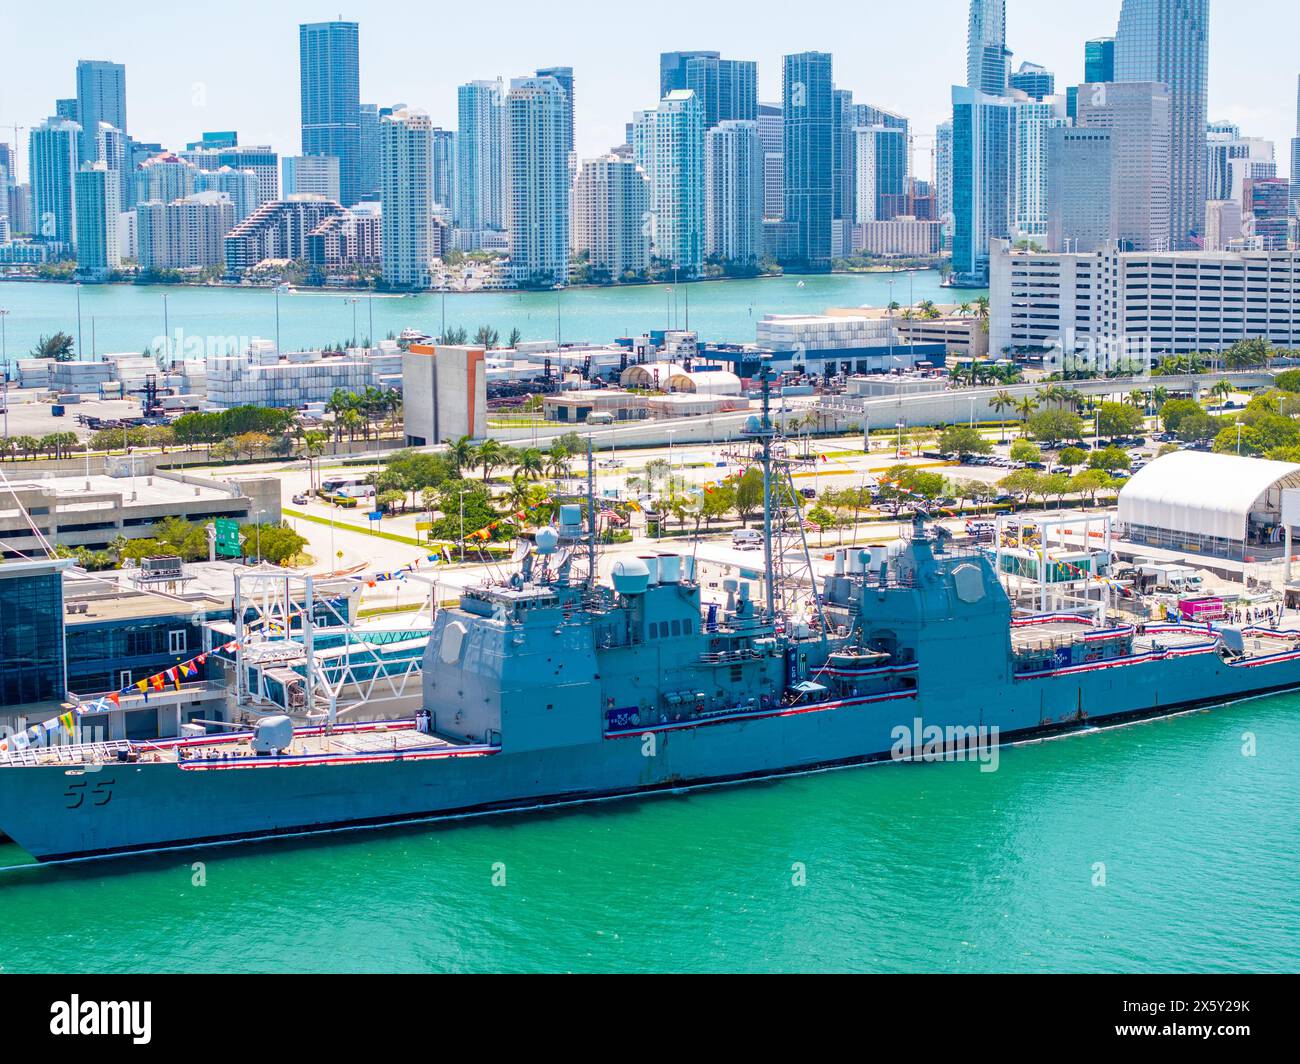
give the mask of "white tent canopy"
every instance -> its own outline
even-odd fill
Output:
[[[1132,477],[1119,495],[1119,524],[1126,526],[1137,525],[1238,541],[1246,539],[1250,513],[1258,511],[1280,512],[1282,490],[1300,487],[1300,465],[1290,463],[1203,452],[1179,451],[1160,457]]]

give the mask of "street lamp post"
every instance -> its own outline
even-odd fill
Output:
[[[164,339],[165,363],[169,368],[172,362],[171,353],[171,343],[169,323],[169,316],[168,297],[166,293],[162,293],[162,298],[164,314]]]
[[[82,351],[82,327],[81,304],[81,282],[76,282],[74,286],[76,295],[77,313],[77,358],[80,359]]]
[[[9,367],[7,355],[7,340],[5,330],[5,320],[11,311],[4,309],[0,309],[0,359],[3,363],[3,413],[4,423],[3,427],[4,437],[8,439],[8,411],[7,392],[9,380]]]

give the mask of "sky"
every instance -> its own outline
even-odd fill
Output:
[[[832,51],[836,86],[853,90],[855,99],[904,113],[913,120],[919,176],[929,174],[933,129],[950,113],[950,85],[964,81],[967,0],[716,0],[638,5],[584,0],[496,0],[490,3],[397,3],[375,0],[343,9],[289,0],[229,0],[201,6],[149,0],[106,6],[99,0],[62,0],[53,26],[50,7],[6,1],[0,8],[0,141],[13,141],[13,125],[32,127],[53,112],[55,98],[75,95],[74,70],[78,58],[110,59],[127,65],[129,132],[139,140],[180,148],[206,130],[237,130],[244,144],[270,143],[284,155],[300,151],[297,24],[340,17],[360,21],[362,103],[402,103],[427,111],[437,125],[455,128],[455,86],[472,79],[523,76],[544,65],[575,67],[576,145],[582,158],[599,155],[621,141],[633,111],[656,105],[660,51],[704,48],[759,62],[760,99],[780,101],[780,56],[802,50]],[[1296,134],[1297,76],[1300,72],[1300,5],[1291,0],[1212,0],[1209,119],[1237,121],[1245,134],[1275,140],[1280,174],[1289,174],[1290,140]],[[1114,33],[1122,0],[1007,0],[1008,40],[1014,67],[1026,59],[1056,72],[1058,90],[1082,80],[1083,41]]]

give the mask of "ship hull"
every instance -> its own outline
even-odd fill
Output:
[[[998,729],[996,741],[1004,743],[1078,727],[1167,714],[1300,687],[1300,655],[1256,663],[1227,664],[1215,653],[1151,663],[1108,665],[1066,675],[1014,679],[996,696],[973,690],[969,699],[926,699],[924,678],[915,696],[804,707],[755,718],[690,724],[601,735],[596,741],[541,750],[511,751],[508,743],[495,753],[433,760],[397,759],[351,764],[280,765],[268,760],[213,770],[186,770],[173,763],[114,763],[76,775],[61,765],[0,770],[0,827],[38,861],[58,861],[548,807],[794,774],[889,759],[898,748],[898,727],[912,729],[918,719],[927,726]]]

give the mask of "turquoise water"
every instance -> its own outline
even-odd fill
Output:
[[[1004,751],[998,772],[983,774],[969,765],[882,766],[549,814],[336,836],[329,840],[226,848],[59,869],[0,872],[0,970],[6,971],[704,971],[1293,971],[1300,967],[1300,696],[1290,695]],[[205,862],[206,886],[192,886],[192,862]],[[1242,735],[1254,734],[1257,756],[1242,756]],[[806,868],[806,886],[791,885],[796,861]],[[1106,885],[1094,886],[1097,863],[1105,863]],[[505,885],[492,885],[495,865],[504,865]],[[12,864],[19,854],[6,846],[0,864]]]
[[[554,340],[558,325],[562,341],[602,341],[671,326],[691,328],[710,341],[754,342],[756,322],[767,313],[818,312],[834,306],[887,305],[892,298],[902,304],[922,301],[972,301],[979,293],[942,291],[937,271],[911,273],[807,276],[678,285],[675,298],[665,285],[533,293],[499,292],[446,295],[446,327],[464,327],[472,334],[483,324],[497,329],[503,342],[516,327],[527,340]],[[191,337],[276,337],[276,298],[272,290],[115,285],[81,287],[81,350],[87,354],[139,352],[163,335]],[[5,321],[9,357],[25,357],[39,337],[62,330],[77,338],[77,287],[65,283],[1,282],[0,308],[11,311]],[[279,297],[281,348],[293,351],[353,337],[353,307],[347,294],[303,292]],[[356,337],[369,336],[371,315],[375,339],[412,327],[436,336],[442,332],[443,295],[361,297],[356,307]]]

